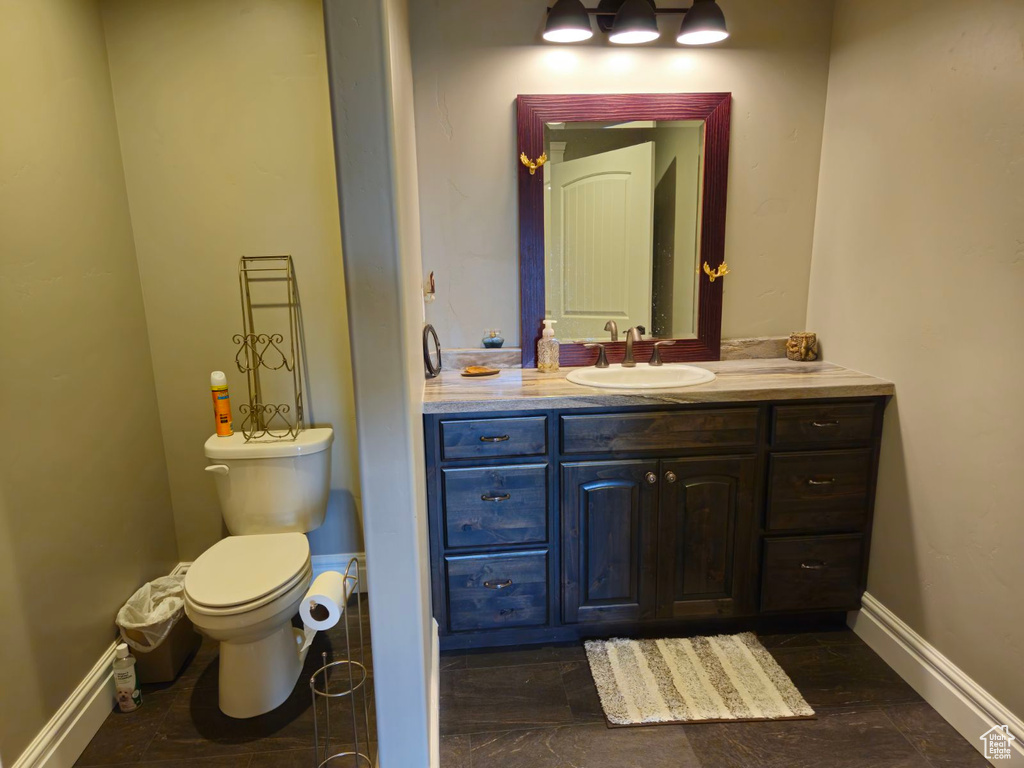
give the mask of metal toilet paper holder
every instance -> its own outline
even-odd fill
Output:
[[[358,561],[354,557],[347,565],[344,575],[344,607],[345,657],[328,663],[326,651],[322,653],[323,665],[313,673],[310,679],[310,688],[314,719],[314,741],[313,768],[373,768],[370,746],[369,712],[366,682],[368,675],[365,660],[363,622]],[[331,718],[331,702],[338,699],[347,699],[352,731],[345,727],[342,734],[332,735]],[[351,627],[353,617],[358,629],[357,659],[353,657],[353,635]],[[347,748],[335,753],[331,752],[331,740]],[[355,595],[355,617],[348,602]]]

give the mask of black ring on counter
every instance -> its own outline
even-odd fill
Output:
[[[435,378],[440,372],[442,367],[441,350],[438,336],[434,328],[431,324],[425,324],[423,331],[423,353],[425,369],[425,374],[427,379]],[[431,339],[432,340],[435,352],[431,353],[430,344]],[[436,365],[431,358],[436,354]]]

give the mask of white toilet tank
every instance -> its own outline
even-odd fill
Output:
[[[301,430],[295,440],[259,439],[246,443],[240,431],[229,437],[212,436],[205,442],[205,454],[210,461],[206,469],[214,475],[223,517],[231,535],[244,535],[289,532],[309,532],[319,527],[324,521],[330,485],[330,449],[333,439],[333,431],[330,427]]]

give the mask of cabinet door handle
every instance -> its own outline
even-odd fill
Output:
[[[837,420],[830,420],[828,421],[812,421],[812,426],[819,428],[838,426],[840,422]]]
[[[801,563],[801,569],[814,570],[821,570],[827,568],[827,563],[822,560],[809,560]]]
[[[817,479],[811,478],[807,480],[807,484],[811,486],[825,486],[832,485],[836,482],[836,478],[832,477],[832,478],[821,479]]]
[[[480,497],[483,501],[492,502],[499,502],[508,500],[512,497],[509,493],[501,494],[495,494],[484,494]]]
[[[489,589],[500,590],[509,587],[513,583],[511,579],[507,579],[499,581],[485,581],[484,586]]]
[[[511,436],[507,435],[495,436],[482,436],[479,438],[481,442],[485,442],[494,443],[508,441]]]
[[[665,479],[667,483],[674,483],[677,481],[677,477],[675,473],[671,471],[667,471],[665,474]]]
[[[647,483],[652,485],[657,483],[657,475],[653,472],[646,472],[645,479]]]

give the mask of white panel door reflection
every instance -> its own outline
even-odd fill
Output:
[[[652,278],[654,142],[643,143],[567,161],[548,164],[545,189],[547,219],[546,227],[548,251],[546,260],[545,301],[548,317],[557,321],[554,332],[561,340],[608,339],[604,327],[608,320],[615,320],[621,330],[640,324],[651,330]]]

